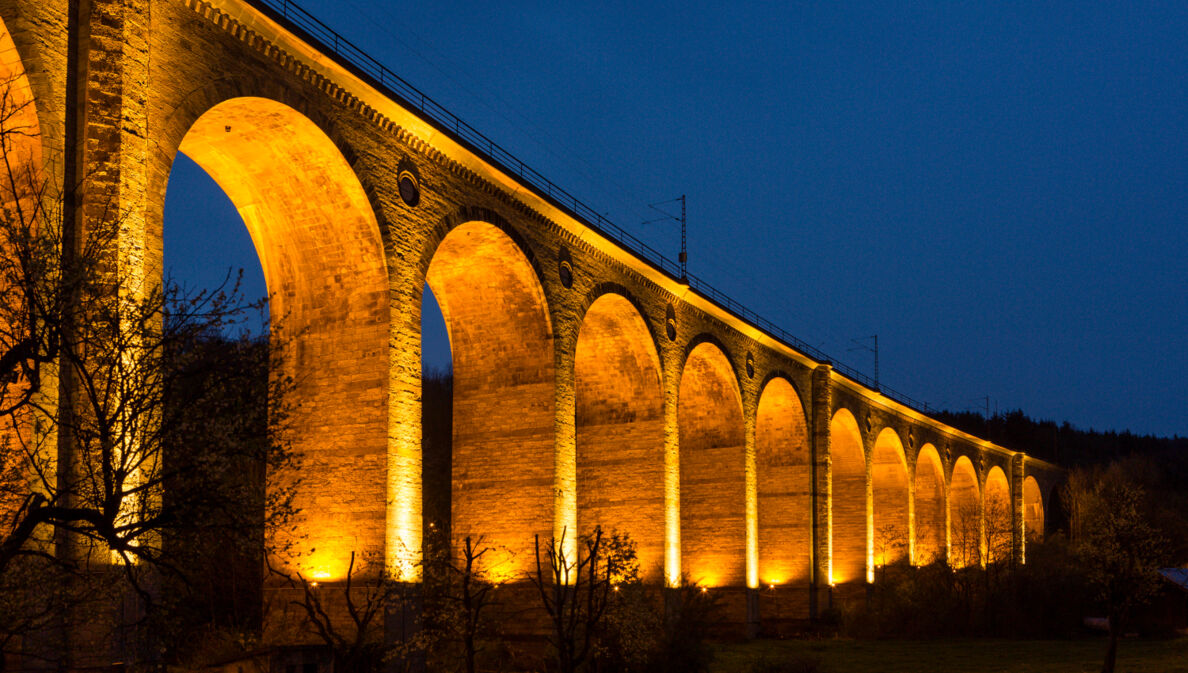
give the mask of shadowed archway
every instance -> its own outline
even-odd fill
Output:
[[[1042,492],[1036,479],[1032,476],[1027,476],[1023,483],[1024,524],[1025,538],[1027,542],[1037,541],[1042,542],[1045,536],[1045,511]]]
[[[23,183],[27,178],[33,181],[18,187],[40,185],[42,173],[42,137],[36,102],[22,61],[6,25],[0,20],[0,137],[3,141],[2,155],[5,166],[5,177],[0,183],[0,192],[4,195],[6,203],[10,203],[14,194],[11,178]]]
[[[664,533],[664,421],[659,359],[646,324],[633,304],[621,295],[607,293],[596,300],[585,314],[575,352],[575,371],[578,523],[583,532],[598,524],[606,532],[616,531],[629,534],[636,545],[641,571],[646,579],[657,580],[663,576]]]
[[[806,420],[802,402],[794,387],[785,378],[777,377],[770,380],[764,388],[759,401],[756,422],[756,453],[758,492],[758,524],[759,582],[769,585],[804,584],[809,581],[811,556],[811,467]]]
[[[982,530],[981,525],[981,491],[974,466],[967,456],[960,456],[955,461],[950,479],[949,496],[950,518],[950,562],[956,569],[979,563],[981,559]]]
[[[498,550],[488,566],[497,577],[506,579],[522,575],[532,564],[534,534],[547,541],[553,534],[554,425],[554,380],[553,339],[545,298],[534,268],[512,238],[493,224],[473,221],[455,226],[438,245],[425,278],[441,310],[449,336],[453,375],[452,401],[451,536],[457,550],[465,537],[483,537],[485,544]]]
[[[46,221],[42,208],[48,205],[40,196],[47,184],[42,162],[42,135],[35,102],[23,63],[6,25],[0,20],[0,156],[3,160],[3,174],[0,178],[0,205],[4,209],[0,243],[3,248],[3,267],[0,271],[0,351],[9,356],[17,351],[21,342],[43,330],[38,320],[27,320],[26,293],[21,290],[30,258],[17,252],[31,235],[41,233]],[[18,381],[6,381],[4,388],[5,398],[0,406],[11,409],[0,428],[0,478],[7,485],[6,476],[24,480],[30,466],[25,462],[23,447],[29,446],[36,414],[31,406],[19,404],[13,408],[12,401],[32,392],[27,383],[29,375],[23,374]],[[13,522],[12,516],[23,506],[25,493],[20,489],[0,488],[0,521]],[[50,386],[42,386],[46,393],[39,402],[48,406],[56,405],[56,391],[49,391]],[[4,375],[20,373],[19,367],[10,363]],[[55,239],[63,233],[51,218]]]
[[[223,189],[246,224],[260,260],[269,292],[273,339],[282,343],[285,373],[295,380],[295,404],[289,424],[295,450],[303,457],[303,469],[319,478],[302,480],[296,496],[298,538],[273,541],[277,545],[296,542],[299,556],[281,562],[286,569],[299,570],[314,578],[337,579],[344,577],[351,552],[383,556],[385,483],[378,479],[359,479],[359,475],[384,474],[387,456],[387,415],[389,295],[387,270],[378,224],[361,184],[334,142],[311,120],[286,105],[267,99],[246,97],[227,100],[207,110],[190,127],[178,149],[196,163]]]
[[[741,399],[734,371],[724,353],[712,343],[701,343],[692,350],[686,360],[679,389],[678,418],[680,449],[680,509],[682,570],[693,580],[709,586],[743,585],[746,581],[745,570],[746,553],[744,432]]]
[[[946,518],[943,469],[936,448],[931,444],[925,444],[920,450],[916,462],[914,486],[914,524],[915,542],[913,563],[917,565],[925,565],[945,558]]]
[[[984,519],[986,563],[1002,562],[1010,559],[1012,543],[1012,518],[1010,506],[1010,490],[1006,475],[1001,467],[995,466],[988,471],[984,491]]]
[[[868,568],[866,464],[861,435],[856,419],[849,410],[842,408],[835,413],[830,424],[830,439],[832,466],[832,483],[830,507],[832,514],[832,546],[831,583],[841,584],[866,581]]]
[[[874,565],[881,566],[891,564],[906,556],[910,550],[909,527],[909,489],[907,469],[902,443],[897,433],[892,428],[884,428],[877,437],[873,448],[871,469],[872,477],[873,543]]]

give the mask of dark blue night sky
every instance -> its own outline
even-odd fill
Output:
[[[882,382],[940,408],[1011,409],[1084,427],[1188,435],[1188,204],[1188,2],[807,3],[601,3],[587,8],[545,3],[394,3],[377,0],[304,0],[305,7],[483,132],[650,244],[677,256],[678,227],[639,223],[654,216],[645,205],[688,193],[690,270],[806,341],[863,370],[871,370],[871,354],[851,350],[852,339],[878,333]],[[230,267],[245,267],[264,293],[249,237],[224,196],[191,162],[181,159],[170,182],[166,219],[167,262],[175,278],[200,285],[218,282]],[[436,337],[426,350],[439,363],[445,348]]]

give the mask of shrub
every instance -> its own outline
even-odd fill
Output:
[[[902,563],[887,567],[871,590],[866,604],[846,614],[842,626],[843,632],[856,637],[926,638],[966,636],[1030,637],[1035,638],[1070,637],[1081,630],[1081,620],[1089,609],[1085,573],[1061,538],[1055,537],[1048,544],[1032,543],[1028,548],[1028,564],[1018,566],[1005,562],[985,568],[974,566],[954,570],[942,561],[918,567]]]
[[[815,657],[806,657],[797,656],[782,659],[772,660],[765,657],[756,662],[750,669],[751,673],[828,673],[829,670],[821,660]]]

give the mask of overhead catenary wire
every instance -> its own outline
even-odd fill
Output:
[[[596,227],[604,227],[622,245],[647,259],[669,273],[671,261],[643,242],[561,188],[432,99],[291,0],[253,0],[280,14],[285,20],[293,21],[300,30],[310,30],[339,57],[364,70],[368,76],[376,78],[381,86],[410,101],[420,112],[460,133],[466,141],[476,143],[476,150],[516,172],[531,185],[544,190],[548,196],[561,199],[564,208],[570,208],[580,218],[587,218]],[[680,279],[686,286],[694,288],[705,297],[810,357],[832,363],[835,371],[928,413],[929,405],[871,382],[868,376],[831,358],[699,278],[687,275],[687,250],[679,265]],[[687,233],[682,239],[682,248],[687,248]]]
[[[606,202],[615,202],[620,211],[639,215],[630,202],[639,203],[644,201],[642,194],[629,184],[624,183],[588,161],[583,153],[578,152],[534,121],[517,106],[508,101],[495,90],[485,85],[446,55],[435,49],[403,20],[395,16],[389,3],[370,8],[353,0],[345,0],[350,7],[380,24],[400,25],[401,31],[390,31],[386,35],[457,86],[461,92],[470,97],[474,102],[491,111],[517,130],[519,134],[548,154],[556,161],[579,174],[601,193]],[[612,192],[604,187],[607,182],[620,194],[627,194],[634,198],[630,201],[608,197]],[[410,35],[422,45],[420,49],[401,38],[401,32]],[[449,65],[453,73],[425,54],[432,51],[434,57]],[[584,168],[572,163],[576,159]],[[460,78],[466,79],[470,84],[463,83]],[[511,119],[509,112],[519,119]],[[493,105],[492,100],[499,104]]]
[[[687,210],[686,195],[683,194],[679,197],[665,201],[648,204],[648,207],[663,214],[663,217],[648,220],[641,223],[643,225],[670,220],[679,222],[681,226],[681,247],[678,259],[681,271],[681,282],[688,284],[687,263],[688,259],[687,248]],[[681,211],[679,217],[659,207],[680,201]]]

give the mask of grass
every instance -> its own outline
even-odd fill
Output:
[[[1100,670],[1106,646],[1104,639],[1053,641],[977,639],[916,641],[894,640],[836,640],[769,640],[718,646],[711,672],[716,673],[747,673],[760,661],[771,663],[818,661],[820,673],[1095,673]],[[1188,673],[1188,637],[1170,640],[1123,640],[1119,646],[1117,673]]]

